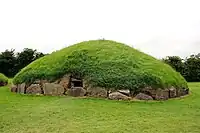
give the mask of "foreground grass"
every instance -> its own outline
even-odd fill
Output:
[[[0,88],[0,133],[43,133],[47,132],[72,133],[129,133],[199,133],[200,131],[200,83],[189,83],[192,93],[191,95],[181,99],[175,99],[163,102],[140,102],[114,101],[99,99],[84,99],[67,97],[53,97],[31,96],[16,94],[9,92],[8,87],[4,87]]]

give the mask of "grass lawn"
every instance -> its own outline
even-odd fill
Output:
[[[64,97],[30,96],[10,93],[8,87],[0,87],[0,133],[43,133],[47,132],[70,133],[138,133],[200,133],[200,83],[188,83],[191,90],[191,95],[181,99],[175,99],[163,102],[148,102],[134,101],[130,102],[126,101],[115,101],[100,99],[96,99],[86,98],[84,99],[68,97]]]

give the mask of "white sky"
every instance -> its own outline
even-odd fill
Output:
[[[81,41],[102,38],[122,42],[132,46],[142,51],[159,58],[169,55],[178,55],[183,57],[188,56],[193,53],[200,53],[200,1],[190,0],[0,0],[0,51],[13,48],[19,51],[26,47],[36,49],[41,52],[48,53]]]

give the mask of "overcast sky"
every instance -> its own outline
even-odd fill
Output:
[[[0,51],[13,48],[20,52],[25,47],[37,49],[39,51],[47,53],[54,51],[81,41],[103,38],[110,40],[114,40],[125,43],[151,55],[158,58],[164,57],[170,55],[178,55],[183,57],[188,56],[193,53],[200,53],[200,1],[196,0],[125,0],[0,0]]]

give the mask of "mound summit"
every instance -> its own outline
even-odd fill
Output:
[[[142,97],[146,97],[156,99],[166,99],[183,95],[188,94],[188,88],[187,83],[183,77],[168,65],[150,56],[122,43],[108,40],[93,40],[83,42],[73,45],[52,53],[33,62],[22,70],[14,77],[13,82],[16,86],[13,91],[22,93],[33,94],[38,93],[48,95],[62,95],[83,96],[104,97],[108,97],[112,99],[128,99],[135,96],[139,99],[145,99]]]

